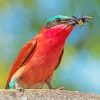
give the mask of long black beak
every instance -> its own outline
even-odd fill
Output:
[[[80,26],[84,26],[82,25],[86,22],[92,21],[90,20],[94,17],[87,16],[83,16],[78,18],[74,16],[73,15],[71,20],[69,20],[69,25],[74,25],[78,24]]]

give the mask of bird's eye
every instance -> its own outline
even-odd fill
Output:
[[[61,19],[60,18],[56,18],[56,21],[59,22],[60,22]]]

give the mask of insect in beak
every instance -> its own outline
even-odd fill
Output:
[[[74,21],[75,21],[75,24],[78,24],[81,28],[83,26],[85,22],[89,22],[93,17],[87,16],[85,16],[81,15],[83,16],[78,18],[74,16],[72,16]]]

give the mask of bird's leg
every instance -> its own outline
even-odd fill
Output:
[[[52,81],[47,81],[46,84],[48,85],[49,89],[53,89],[51,82]]]
[[[20,86],[19,81],[21,78],[15,81],[15,89],[16,89],[21,92],[24,92],[26,90],[24,88]]]
[[[52,87],[51,80],[47,80],[46,83],[48,85],[49,89],[57,89]],[[58,88],[58,90],[67,90],[63,87],[59,87],[61,88]]]
[[[52,79],[53,74],[52,76],[51,74],[50,78],[46,81],[47,86],[48,84],[49,89],[53,89],[51,81]]]
[[[53,75],[49,76],[51,77],[46,81],[47,86],[48,84],[49,89],[55,89],[57,88],[53,88],[51,83]],[[67,90],[63,87],[59,87],[61,88],[58,88],[58,90]]]

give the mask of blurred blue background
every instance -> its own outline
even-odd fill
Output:
[[[0,88],[4,88],[5,87],[5,83],[7,79],[11,66],[18,53],[24,44],[40,31],[41,28],[49,18],[55,15],[64,15],[71,16],[73,15],[77,17],[83,15],[88,15],[93,17],[93,20],[89,23],[83,24],[85,25],[81,28],[77,25],[67,40],[66,44],[65,45],[65,49],[63,58],[62,62],[59,67],[55,73],[54,78],[52,83],[54,87],[58,87],[63,86],[67,88],[65,89],[72,90],[77,90],[83,92],[85,92],[100,93],[100,11],[100,0],[48,0],[0,0]]]

